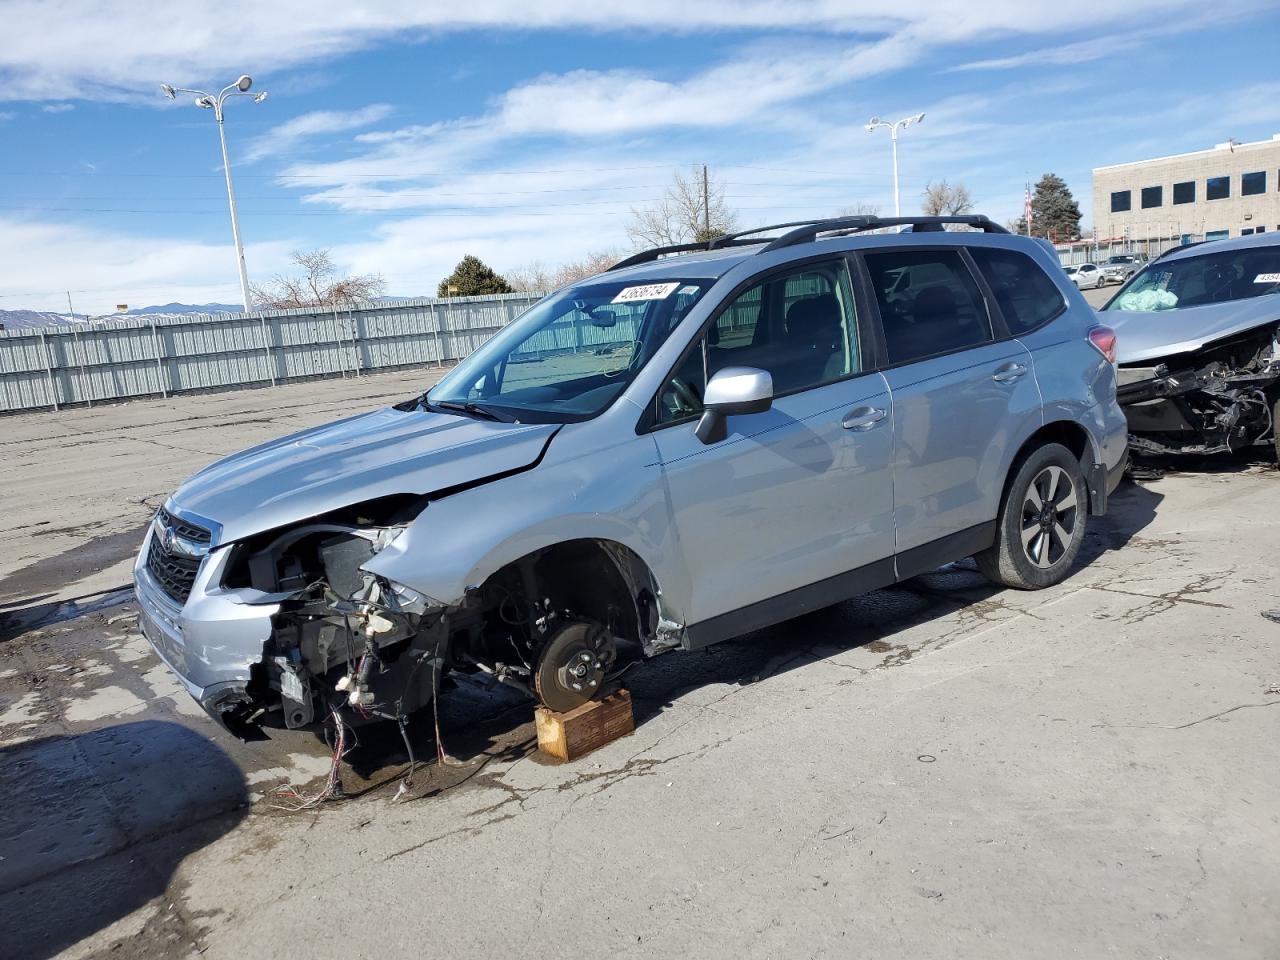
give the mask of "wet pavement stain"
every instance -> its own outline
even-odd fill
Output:
[[[91,538],[82,543],[18,569],[0,579],[0,603],[18,600],[25,606],[30,606],[50,596],[51,585],[72,584],[135,556],[140,548],[150,520],[148,519],[124,531]],[[17,604],[7,603],[11,608]]]

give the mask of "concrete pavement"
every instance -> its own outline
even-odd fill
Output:
[[[136,636],[133,605],[119,602],[68,620],[65,600],[122,583],[148,513],[180,479],[213,456],[313,423],[403,397],[426,385],[421,377],[377,377],[2,420],[0,558],[0,714],[0,777],[7,803],[0,835],[0,956],[409,957],[749,956],[1257,958],[1280,954],[1280,769],[1273,759],[1280,728],[1280,625],[1260,615],[1280,606],[1280,477],[1273,466],[1231,461],[1120,489],[1108,518],[1093,521],[1079,568],[1063,586],[1034,594],[993,589],[965,563],[697,654],[670,653],[627,676],[637,704],[637,732],[571,765],[551,766],[532,754],[531,708],[505,692],[462,686],[445,697],[442,736],[460,765],[436,766],[430,718],[415,718],[411,739],[424,765],[404,799],[393,800],[407,758],[394,732],[368,730],[343,777],[350,799],[299,814],[283,810],[278,786],[314,784],[327,768],[327,747],[304,733],[244,745],[215,730]]]

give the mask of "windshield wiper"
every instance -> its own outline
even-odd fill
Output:
[[[431,407],[460,412],[484,419],[497,422],[510,423],[516,422],[514,418],[497,412],[492,409],[470,401],[460,402],[444,400],[436,401],[426,400],[427,405]]]

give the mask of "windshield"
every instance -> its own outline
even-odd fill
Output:
[[[1110,257],[1107,262],[1109,264],[1128,264],[1136,262],[1136,258],[1132,255],[1116,255]]]
[[[714,281],[709,279],[596,282],[568,288],[544,299],[472,353],[426,395],[428,405],[472,415],[525,422],[566,422],[594,417],[612,403]]]
[[[1280,244],[1264,247],[1254,247],[1216,252],[1164,262],[1157,261],[1147,266],[1105,306],[1105,310],[1157,311],[1246,299],[1274,292],[1280,287]]]
[[[1064,268],[1065,273],[1068,275],[1072,275],[1076,273],[1078,269],[1076,266],[1069,266]]]

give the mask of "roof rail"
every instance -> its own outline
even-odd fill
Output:
[[[762,253],[814,240],[821,233],[847,234],[895,226],[910,226],[917,232],[942,231],[944,224],[960,224],[975,227],[989,233],[1009,233],[1006,229],[983,215],[883,217],[853,216],[789,222],[769,225],[724,235],[703,241],[657,247],[631,255],[608,268],[609,272],[656,260],[665,255],[721,249],[726,247],[763,245]],[[762,233],[791,227],[788,232],[776,238],[744,239]]]
[[[665,255],[709,250],[721,247],[755,245],[764,241],[746,241],[721,237],[709,242],[698,242],[657,247],[631,255],[609,267],[605,273],[656,260]]]
[[[975,227],[987,233],[1009,233],[1006,229],[983,215],[927,216],[881,218],[867,215],[836,218],[813,222],[796,228],[768,243],[760,252],[764,253],[815,240],[819,233],[849,234],[895,226],[911,226],[914,232],[939,232],[948,224],[957,224]]]

